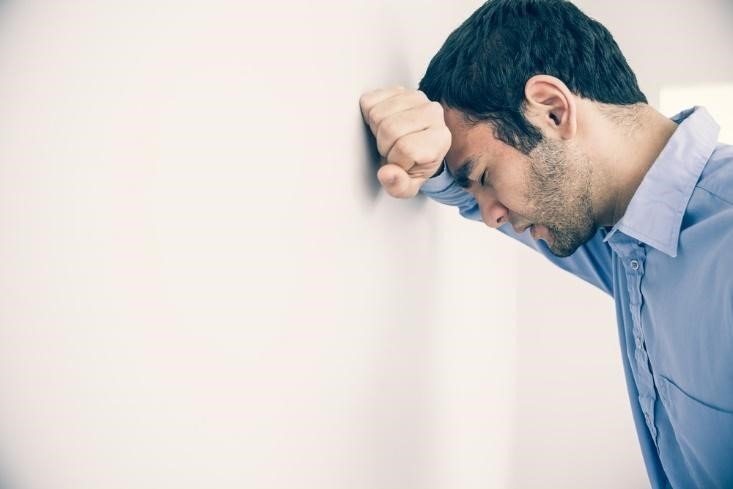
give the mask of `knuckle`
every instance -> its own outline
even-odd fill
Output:
[[[426,159],[426,161],[431,162],[438,161],[442,161],[443,158],[446,152],[441,146],[435,146],[432,151],[430,155]]]
[[[422,164],[428,162],[432,159],[431,155],[434,149],[434,145],[429,143],[425,144],[419,144],[410,142],[409,148],[405,148],[404,153],[410,161],[418,164]]]
[[[441,129],[441,136],[444,142],[446,151],[449,149],[452,143],[452,134],[447,126],[443,125]]]
[[[437,145],[432,147],[430,152],[425,155],[425,159],[423,161],[427,163],[441,162],[447,152],[440,146]]]
[[[433,101],[429,102],[428,101],[429,113],[432,115],[441,119],[439,120],[443,120],[443,113],[444,111],[442,106],[439,102]]]
[[[385,140],[393,138],[393,135],[396,129],[395,127],[394,118],[386,118],[381,120],[377,126],[377,140]]]
[[[404,137],[397,140],[394,145],[392,153],[396,157],[403,159],[410,156],[411,150],[409,142],[406,137],[405,139]]]
[[[382,111],[379,110],[378,105],[376,105],[370,109],[367,114],[367,122],[373,127],[378,127],[383,118]]]
[[[360,107],[364,113],[368,112],[371,108],[371,101],[372,97],[371,96],[373,92],[366,92],[361,95],[359,99],[359,103]]]

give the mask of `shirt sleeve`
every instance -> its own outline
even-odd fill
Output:
[[[595,236],[568,257],[562,258],[553,255],[543,240],[533,240],[528,230],[518,235],[508,223],[497,228],[504,234],[519,241],[538,252],[561,268],[575,275],[597,287],[612,296],[611,248],[604,241],[605,233],[604,229],[599,229]],[[450,173],[444,167],[442,172],[427,181],[420,190],[423,194],[440,203],[457,207],[461,216],[465,218],[477,221],[482,221],[480,210],[476,201],[470,193],[456,184]]]

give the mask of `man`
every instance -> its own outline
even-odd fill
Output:
[[[418,90],[395,87],[374,90],[361,96],[360,105],[385,160],[377,175],[383,187],[394,197],[411,197],[420,191],[442,203],[457,206],[462,216],[481,221],[536,249],[555,263],[608,293],[615,299],[625,374],[635,423],[651,486],[682,488],[733,487],[733,147],[717,144],[718,127],[703,108],[692,108],[668,120],[647,104],[634,75],[608,30],[564,0],[489,0],[451,34],[431,62]]]

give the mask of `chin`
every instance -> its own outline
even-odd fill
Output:
[[[571,256],[579,247],[580,246],[577,246],[573,248],[567,248],[557,249],[549,245],[548,246],[548,247],[552,254],[557,257],[563,258]]]
[[[567,235],[561,235],[561,239],[557,239],[557,235],[555,231],[551,229],[550,232],[551,240],[545,240],[548,248],[553,255],[563,258],[571,256],[580,247],[591,239],[595,235],[595,231],[592,229],[584,233],[575,233],[569,236]]]

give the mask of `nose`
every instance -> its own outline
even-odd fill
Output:
[[[497,228],[508,221],[508,209],[495,198],[492,196],[485,195],[480,197],[476,195],[482,218],[485,224],[493,228]]]

